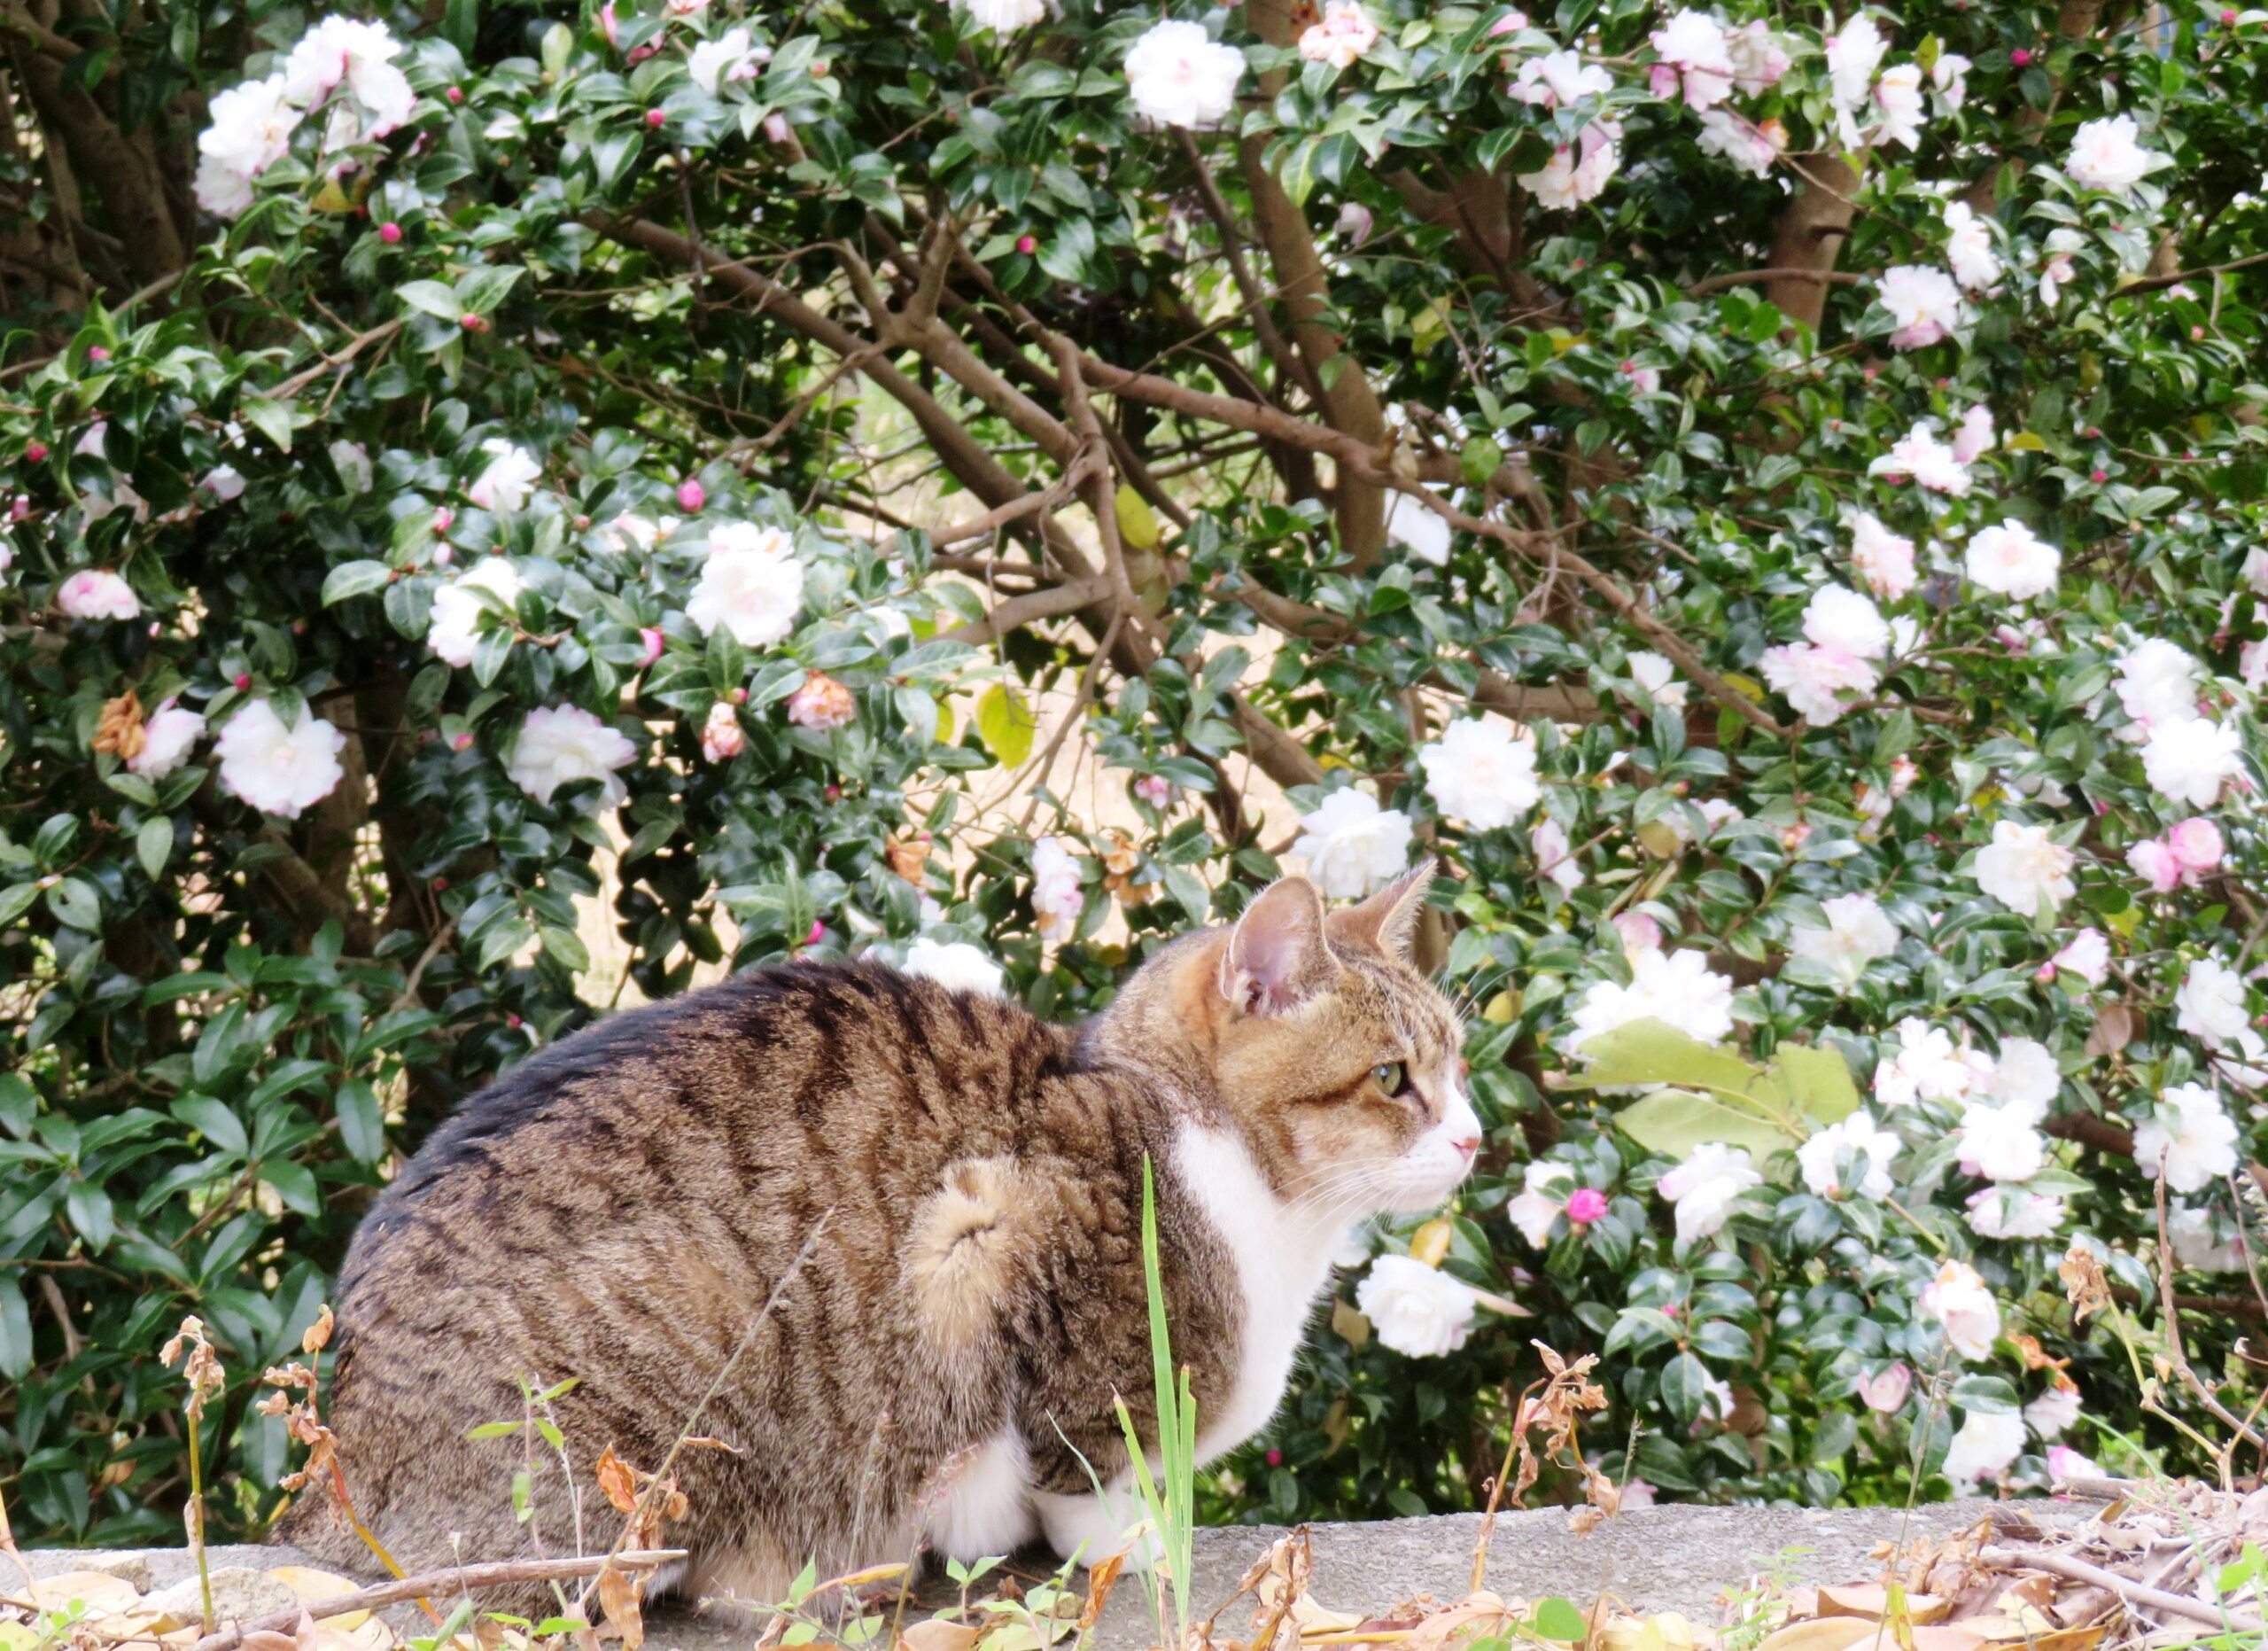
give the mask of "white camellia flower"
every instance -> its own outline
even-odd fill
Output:
[[[1720,107],[1702,112],[1697,145],[1703,153],[1719,156],[1759,177],[1767,176],[1785,148],[1784,128],[1773,121],[1760,127],[1736,113]]]
[[[1051,835],[1034,841],[1032,855],[1032,903],[1038,920],[1039,938],[1045,942],[1060,944],[1074,937],[1084,906],[1084,894],[1076,858],[1062,840]]]
[[[1965,465],[1972,464],[1996,445],[1997,436],[1993,417],[1988,407],[1979,404],[1969,409],[1955,429],[1951,445],[1956,461]]]
[[[1791,66],[1791,56],[1782,40],[1764,19],[1757,19],[1728,33],[1728,42],[1738,90],[1751,97],[1772,89],[1783,78]]]
[[[1365,56],[1379,37],[1379,28],[1359,0],[1329,0],[1321,19],[1303,31],[1297,44],[1304,59],[1326,62],[1343,71]]]
[[[2050,961],[2058,970],[2067,970],[2077,974],[2093,986],[2101,986],[2107,977],[2110,962],[2110,953],[2108,939],[2099,930],[2091,927],[2079,931]]]
[[[559,787],[579,780],[598,779],[605,782],[594,806],[608,809],[621,804],[627,790],[616,771],[637,760],[638,748],[611,724],[579,706],[538,707],[526,714],[508,771],[510,778],[537,801],[549,804]]]
[[[2023,1417],[2013,1412],[1990,1412],[1971,1409],[1964,1413],[1963,1425],[1953,1434],[1940,1471],[1957,1486],[1973,1490],[1982,1481],[1996,1481],[2003,1477],[2022,1454],[2026,1438]]]
[[[2028,1110],[2018,1107],[1996,1107],[1972,1103],[1965,1108],[1960,1129],[1960,1161],[1985,1180],[2020,1182],[2028,1181],[2046,1165],[2047,1143]]]
[[[1922,123],[1926,116],[1926,98],[1922,85],[1922,73],[1918,64],[1906,63],[1884,71],[1876,82],[1871,97],[1879,119],[1867,136],[1875,145],[1899,144],[1911,150],[1918,147]]]
[[[1663,28],[1653,31],[1650,40],[1660,59],[1655,78],[1656,93],[1666,96],[1672,87],[1680,90],[1688,106],[1705,111],[1730,96],[1736,71],[1730,42],[1721,24],[1706,13],[1688,9],[1678,12]]]
[[[755,43],[750,30],[743,27],[734,27],[715,39],[700,41],[688,54],[687,63],[688,75],[704,92],[716,97],[726,83],[756,79],[771,53]]]
[[[779,529],[732,521],[716,526],[708,536],[709,550],[694,594],[687,603],[686,614],[705,637],[722,626],[744,647],[769,647],[792,634],[804,596],[804,572],[789,536]]]
[[[2171,641],[2153,637],[2143,640],[2120,658],[2115,690],[2122,706],[2136,726],[2121,736],[2139,741],[2151,728],[2168,722],[2192,720],[2199,716],[2198,703],[2203,672],[2196,659]]]
[[[1814,593],[1804,610],[1803,628],[1806,638],[1817,646],[1869,659],[1881,658],[1891,644],[1890,630],[1872,599],[1839,586],[1827,585]]]
[[[1564,49],[1523,61],[1510,90],[1514,98],[1554,110],[1574,104],[1586,97],[1602,95],[1612,90],[1612,76],[1604,68],[1585,64],[1579,52]]]
[[[1973,481],[1969,469],[1928,425],[1917,423],[1889,452],[1870,463],[1868,474],[1899,479],[1909,479],[1923,488],[1952,496],[1966,496]]]
[[[2083,1413],[2083,1398],[2078,1386],[2058,1374],[2058,1384],[2024,1406],[2023,1413],[2025,1421],[2041,1440],[2057,1439],[2078,1421]]]
[[[1409,817],[1400,811],[1384,809],[1367,793],[1351,787],[1331,793],[1310,813],[1301,817],[1302,834],[1295,840],[1293,852],[1306,861],[1311,880],[1326,899],[1358,898],[1368,894],[1406,870],[1413,829]]]
[[[1676,1237],[1681,1247],[1715,1235],[1728,1220],[1733,1203],[1744,1192],[1762,1183],[1762,1178],[1753,1168],[1747,1150],[1713,1142],[1702,1145],[1660,1180],[1657,1189],[1674,1204]]]
[[[1943,1263],[1934,1279],[1922,1292],[1918,1304],[1923,1314],[1941,1326],[1950,1346],[1963,1359],[1971,1362],[1987,1358],[2001,1330],[1998,1302],[1973,1266],[1952,1258]]]
[[[2233,1239],[2221,1239],[2214,1213],[2205,1207],[2170,1202],[2166,1228],[2177,1259],[2181,1267],[2195,1271],[2235,1273],[2245,1269],[2244,1248]]]
[[[1517,175],[1515,181],[1533,196],[1538,205],[1549,210],[1569,211],[1597,198],[1619,170],[1620,152],[1614,128],[1607,122],[1596,121],[1582,129],[1575,147],[1560,146],[1541,172]]]
[[[1389,541],[1402,546],[1420,560],[1434,567],[1445,566],[1448,561],[1452,541],[1452,527],[1447,519],[1409,494],[1395,492],[1386,496],[1385,526]]]
[[[2073,897],[2077,888],[2070,874],[2076,860],[2071,851],[2052,841],[2049,828],[2002,820],[1995,823],[1991,843],[1977,853],[1972,876],[1983,892],[2027,919],[2038,913],[2043,899],[2055,907]]]
[[[214,744],[221,782],[231,794],[265,813],[291,819],[329,795],[344,778],[338,754],[345,747],[346,736],[328,721],[316,718],[303,702],[293,722],[287,726],[268,702],[259,699],[238,710],[222,728]]]
[[[1507,1202],[1506,1214],[1533,1248],[1547,1249],[1574,1184],[1573,1172],[1565,1164],[1538,1160],[1526,1165],[1523,1191]]]
[[[1997,526],[1984,528],[1971,538],[1964,561],[1969,578],[1984,588],[2020,602],[2049,594],[2055,588],[2061,568],[2060,551],[2038,538],[2026,525],[2010,517]]]
[[[1857,109],[1865,102],[1876,73],[1890,45],[1871,17],[1862,13],[1849,19],[1826,43],[1825,56],[1830,76],[1831,95],[1836,107],[1847,113]]]
[[[540,477],[542,465],[531,453],[504,439],[493,438],[482,442],[482,450],[490,456],[489,463],[466,491],[466,496],[477,506],[501,515],[515,514],[525,507],[533,484]]]
[[[1845,708],[1844,694],[1866,694],[1879,685],[1879,673],[1868,660],[1842,650],[1806,642],[1779,645],[1767,650],[1759,661],[1759,667],[1767,684],[1782,694],[1812,727],[1827,727],[1836,720]]]
[[[1563,827],[1548,816],[1539,821],[1531,830],[1531,843],[1539,872],[1556,884],[1564,892],[1570,893],[1585,881],[1586,876],[1573,853],[1573,846]]]
[[[1425,772],[1427,792],[1444,814],[1480,831],[1511,826],[1526,816],[1541,798],[1534,740],[1501,721],[1474,716],[1449,723],[1438,740],[1421,749],[1417,760]]]
[[[1976,214],[1964,200],[1949,201],[1943,209],[1943,222],[1947,233],[1947,261],[1959,284],[1971,292],[1983,292],[2001,279],[2005,271],[1987,221]]]
[[[1977,1072],[1946,1031],[1909,1016],[1894,1028],[1899,1045],[1894,1053],[1886,1052],[1875,1074],[1874,1091],[1877,1103],[1892,1108],[1912,1105],[1918,1102],[1951,1102],[1965,1098],[1976,1082]]]
[[[1629,653],[1627,662],[1632,680],[1647,692],[1658,707],[1682,711],[1689,703],[1689,686],[1675,678],[1674,663],[1663,655],[1649,650],[1639,650]]]
[[[2241,771],[2241,732],[2233,720],[2221,724],[2200,717],[2156,724],[2151,728],[2141,750],[2145,773],[2152,789],[2171,800],[2202,809],[2217,804],[2225,783]]]
[[[1904,1145],[1897,1134],[1881,1127],[1871,1115],[1861,1108],[1834,1125],[1815,1132],[1797,1150],[1798,1164],[1808,1189],[1821,1198],[1853,1197],[1877,1202],[1891,1195],[1895,1188],[1890,1167]],[[1864,1158],[1866,1172],[1855,1186],[1845,1186],[1843,1177]]]
[[[1930,69],[1931,82],[1947,113],[1958,113],[1965,105],[1968,73],[1974,66],[1971,59],[1959,53],[1941,51]]]
[[[2153,1117],[2134,1131],[2134,1155],[2146,1176],[2156,1176],[2162,1165],[2167,1186],[2176,1192],[2191,1195],[2233,1173],[2239,1164],[2239,1131],[2211,1089],[2192,1082],[2168,1089],[2160,1096]]]
[[[1171,19],[1153,25],[1130,48],[1123,65],[1136,113],[1160,125],[1187,128],[1211,126],[1228,115],[1234,107],[1236,90],[1247,65],[1240,50],[1213,40],[1201,23]]]
[[[2078,129],[2065,163],[2065,172],[2082,187],[2127,196],[2163,158],[2140,147],[2138,123],[2132,116],[2124,114],[2087,121]]]
[[[1981,1237],[2007,1241],[2052,1237],[2060,1230],[2068,1211],[2062,1197],[2031,1191],[2015,1184],[1996,1184],[1972,1195],[1968,1201],[1967,1224]]]
[[[334,121],[330,135],[332,143],[379,139],[407,122],[414,113],[416,96],[404,73],[392,62],[402,49],[384,24],[334,16],[321,20],[305,35],[286,58],[283,74],[286,96],[304,106],[313,106],[341,83],[370,118],[367,128],[356,121]]]
[[[1890,342],[1896,349],[1913,349],[1938,342],[1951,333],[1965,319],[1966,310],[1957,284],[1942,270],[1922,266],[1903,265],[1888,269],[1880,279],[1879,299],[1895,325]]]
[[[128,620],[138,617],[142,610],[132,587],[121,576],[105,570],[89,569],[74,572],[62,581],[56,592],[56,604],[69,618],[89,620]]]
[[[1821,902],[1827,926],[1792,928],[1787,943],[1791,955],[1814,962],[1829,972],[1845,992],[1856,983],[1872,962],[1893,954],[1899,943],[1898,931],[1876,899],[1864,893],[1850,893]]]
[[[1459,1280],[1407,1255],[1378,1256],[1356,1291],[1356,1306],[1370,1320],[1382,1345],[1410,1357],[1438,1357],[1464,1346],[1478,1311],[1474,1292]]]
[[[1731,1035],[1733,981],[1707,969],[1707,953],[1695,949],[1670,951],[1643,949],[1630,960],[1632,979],[1628,986],[1605,979],[1592,984],[1573,1017],[1570,1047],[1579,1050],[1588,1040],[1643,1018],[1658,1019],[1701,1041],[1713,1044]]]
[[[451,666],[462,668],[470,665],[484,619],[492,613],[482,599],[483,591],[499,598],[509,608],[515,604],[525,587],[510,562],[502,557],[485,557],[454,582],[439,587],[434,593],[428,640],[433,652]]]
[[[998,998],[1004,995],[1006,976],[1001,967],[974,945],[962,942],[940,942],[925,936],[913,939],[907,947],[903,969],[906,974],[930,979],[951,989],[967,991]]]
[[[2062,1074],[2054,1056],[2046,1045],[2032,1038],[2018,1035],[2004,1039],[1984,1090],[1992,1100],[2011,1112],[2021,1113],[2035,1125],[2044,1119],[2061,1090]]]
[[[144,722],[144,747],[127,761],[126,766],[132,772],[153,782],[164,778],[180,767],[206,732],[206,723],[204,716],[180,707],[176,700],[168,698]]]
[[[1911,592],[1916,581],[1916,547],[1912,540],[1894,533],[1872,512],[1859,511],[1852,520],[1852,558],[1853,566],[1870,590],[1884,599],[1896,601]]]
[[[277,74],[260,81],[247,81],[214,94],[208,105],[207,125],[198,136],[199,164],[194,187],[199,204],[221,216],[234,218],[252,205],[251,182],[288,152],[290,140],[304,113],[287,97],[284,74]]]
[[[976,26],[1003,35],[1017,32],[1043,21],[1048,13],[1045,0],[954,0],[955,6],[965,12]]]
[[[2250,1023],[2244,980],[2235,970],[2215,957],[2202,957],[2191,964],[2175,997],[2178,1030],[2218,1050],[2236,1040]]]

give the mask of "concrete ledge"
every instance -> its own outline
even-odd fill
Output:
[[[1881,1544],[1943,1538],[1972,1526],[1997,1506],[2043,1523],[2077,1523],[2086,1510],[2047,1500],[2011,1505],[1968,1500],[1904,1510],[1679,1506],[1633,1510],[1582,1536],[1569,1531],[1566,1509],[1545,1509],[1502,1515],[1491,1545],[1487,1585],[1508,1598],[1566,1597],[1584,1605],[1604,1593],[1638,1611],[1679,1611],[1705,1624],[1716,1623],[1721,1596],[1761,1574],[1794,1585],[1870,1580],[1880,1568],[1875,1552]],[[1422,1595],[1449,1602],[1467,1593],[1479,1515],[1312,1526],[1314,1597],[1333,1609],[1370,1615]],[[1225,1601],[1249,1565],[1283,1530],[1266,1527],[1222,1527],[1198,1533],[1193,1608],[1201,1615]],[[27,1556],[37,1577],[89,1569],[120,1576],[147,1593],[192,1574],[185,1549],[40,1551]],[[655,1651],[743,1651],[752,1636],[746,1618],[670,1605],[649,1620],[648,1644]],[[1122,1580],[1099,1626],[1095,1651],[1140,1651],[1154,1640],[1146,1594],[1139,1578]],[[214,1549],[211,1563],[264,1569],[307,1561],[289,1548],[231,1546]],[[1239,1639],[1250,1632],[1248,1607],[1239,1604],[1222,1615],[1219,1632]],[[1043,1559],[1011,1567],[1023,1577],[1046,1572]]]

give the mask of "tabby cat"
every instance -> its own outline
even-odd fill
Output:
[[[530,1058],[469,1102],[404,1168],[356,1234],[342,1275],[331,1421],[356,1514],[406,1568],[605,1546],[619,1526],[591,1478],[602,1450],[650,1471],[687,1429],[707,1438],[675,1460],[688,1510],[667,1538],[692,1555],[671,1583],[698,1596],[775,1600],[806,1560],[842,1569],[927,1547],[964,1560],[1006,1552],[1033,1536],[1089,1561],[1130,1546],[1122,1522],[1138,1516],[1114,1395],[1155,1439],[1140,1219],[1144,1156],[1154,1163],[1162,1273],[1177,1357],[1192,1367],[1201,1458],[1218,1457],[1266,1424],[1283,1394],[1311,1307],[1355,1222],[1436,1206],[1468,1172],[1481,1132],[1462,1088],[1458,1019],[1407,955],[1432,868],[1329,915],[1309,882],[1286,877],[1258,895],[1233,927],[1191,932],[1160,951],[1091,1023],[1060,1028],[1008,1003],[870,963],[775,967],[606,1020]],[[339,1565],[367,1567],[367,1552],[329,1495],[310,1489],[278,1535]],[[563,1449],[531,1432],[468,1441],[478,1424],[523,1416],[523,1388],[576,1382],[554,1407]],[[512,1482],[526,1470],[536,1513],[517,1517]]]

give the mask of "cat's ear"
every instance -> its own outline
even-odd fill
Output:
[[[1332,913],[1327,921],[1332,936],[1369,946],[1398,962],[1410,962],[1416,925],[1437,869],[1434,859],[1428,853],[1420,863],[1388,886],[1355,906]]]
[[[1326,984],[1333,967],[1324,935],[1324,912],[1319,894],[1306,879],[1294,876],[1281,878],[1256,896],[1233,927],[1219,958],[1217,982],[1222,997],[1240,1012],[1262,1015],[1285,1013]]]

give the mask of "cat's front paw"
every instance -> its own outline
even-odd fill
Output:
[[[1159,1554],[1155,1532],[1131,1488],[1103,1497],[1091,1493],[1071,1495],[1036,1492],[1033,1502],[1047,1541],[1058,1555],[1090,1568],[1114,1557],[1122,1559],[1125,1570],[1147,1571],[1155,1565]]]

